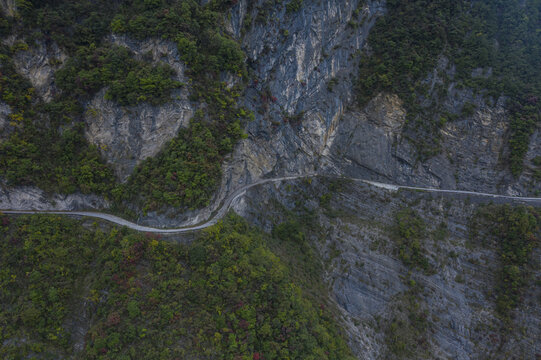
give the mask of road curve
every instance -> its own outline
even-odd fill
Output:
[[[311,174],[289,176],[265,179],[261,179],[253,183],[244,186],[236,190],[223,201],[219,207],[207,221],[200,224],[168,229],[151,227],[140,225],[110,214],[98,212],[86,211],[65,211],[43,210],[18,210],[0,209],[0,212],[10,214],[50,214],[91,217],[108,221],[138,231],[152,233],[175,234],[194,231],[203,229],[213,225],[227,213],[234,201],[238,199],[244,195],[248,189],[267,183],[284,181],[319,176],[338,178],[364,183],[376,187],[386,189],[392,191],[398,191],[402,189],[409,190],[439,193],[447,193],[461,195],[465,195],[526,202],[536,202],[541,204],[541,198],[537,197],[524,197],[494,194],[461,190],[451,190],[423,187],[418,187],[398,185],[378,182],[357,178]]]

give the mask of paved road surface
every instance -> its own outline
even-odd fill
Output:
[[[317,174],[305,174],[301,175],[262,179],[251,184],[243,186],[235,191],[223,201],[221,205],[211,218],[205,222],[198,225],[192,225],[179,228],[168,229],[148,227],[140,225],[110,214],[90,211],[62,211],[40,210],[0,210],[0,212],[11,214],[55,214],[75,216],[84,216],[102,219],[138,231],[153,233],[183,233],[203,229],[213,225],[226,214],[233,203],[235,201],[244,195],[249,188],[268,183],[318,176]],[[427,192],[456,194],[516,201],[517,200],[529,203],[536,203],[541,205],[541,198],[533,197],[524,197],[493,194],[479,192],[459,190],[450,190],[420,187],[406,186],[377,182],[357,178],[339,177],[345,179],[360,182],[392,191],[397,191],[401,189],[422,191]]]

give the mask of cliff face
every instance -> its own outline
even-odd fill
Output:
[[[22,75],[29,80],[38,95],[46,102],[51,101],[57,91],[54,79],[54,72],[62,66],[67,58],[67,56],[55,43],[47,44],[40,42],[24,51],[18,51],[13,58],[18,73]],[[11,37],[2,42],[10,46],[16,43],[18,39]]]
[[[242,39],[258,79],[255,89],[272,99],[259,105],[249,91],[247,98],[258,112],[257,121],[247,127],[251,136],[234,157],[237,161],[246,157],[243,167],[253,176],[264,172],[293,173],[304,169],[320,167],[326,170],[364,176],[397,183],[515,194],[528,194],[540,189],[528,168],[519,179],[514,179],[503,164],[506,148],[509,118],[504,106],[505,99],[500,99],[490,106],[482,97],[467,89],[457,89],[454,82],[449,84],[442,108],[456,115],[466,103],[476,105],[473,114],[447,123],[441,130],[441,153],[423,162],[419,161],[417,151],[406,138],[404,130],[405,111],[397,97],[392,94],[380,94],[363,109],[357,109],[354,103],[353,83],[356,77],[357,59],[366,42],[367,35],[376,18],[384,13],[383,5],[377,2],[358,3],[354,1],[340,2],[306,3],[298,13],[270,12],[268,24],[253,24]],[[240,2],[231,19],[233,33],[239,34],[247,9],[246,3]],[[451,74],[454,70],[450,60],[442,58],[438,67],[425,81],[433,85],[442,83],[436,70],[443,70]],[[540,146],[535,134],[531,140],[526,165],[537,155],[534,150]],[[258,164],[257,171],[251,164]]]
[[[333,133],[353,96],[351,89],[355,76],[358,50],[364,46],[368,32],[383,9],[379,2],[362,3],[357,1],[306,2],[298,12],[289,15],[283,6],[265,12],[264,20],[258,21],[257,13],[263,11],[264,2],[253,3],[242,1],[232,10],[231,31],[238,36],[243,29],[247,29],[242,41],[256,79],[247,92],[246,103],[256,112],[256,120],[247,126],[250,137],[240,145],[233,157],[234,163],[227,167],[226,180],[233,183],[268,173],[299,173],[312,170],[319,166],[322,155],[326,154]],[[362,26],[350,27],[347,22],[360,22]],[[248,19],[255,19],[252,24],[243,23]]]
[[[394,183],[519,195],[533,194],[541,189],[534,178],[535,167],[531,162],[538,154],[539,144],[537,132],[532,136],[525,162],[526,168],[520,177],[514,178],[503,163],[508,151],[507,145],[509,116],[505,108],[505,98],[497,99],[491,105],[481,96],[468,89],[458,89],[453,81],[448,84],[442,106],[448,112],[459,115],[465,104],[473,104],[475,108],[472,114],[447,122],[439,132],[441,152],[423,162],[408,137],[417,135],[405,132],[405,110],[398,97],[393,94],[379,94],[363,109],[356,107],[353,90],[359,55],[366,50],[366,38],[377,17],[384,14],[384,5],[378,2],[334,1],[320,3],[307,1],[297,13],[289,14],[284,9],[265,12],[265,21],[252,20],[251,25],[243,22],[247,19],[254,19],[264,6],[264,1],[253,4],[241,1],[232,11],[230,31],[241,38],[256,79],[247,92],[245,103],[256,112],[256,120],[246,126],[249,137],[238,146],[230,161],[225,166],[225,175],[221,192],[226,193],[236,186],[267,174],[295,174],[314,170],[358,176]],[[442,70],[451,76],[454,72],[452,61],[443,57],[426,82],[432,84],[430,96],[434,96],[434,85],[443,83],[437,74]]]
[[[99,92],[86,106],[85,121],[87,125],[86,130],[86,136],[89,141],[99,147],[103,156],[114,168],[117,175],[121,181],[125,181],[136,165],[146,158],[154,156],[160,151],[164,144],[175,136],[180,128],[187,125],[194,112],[193,106],[188,99],[188,88],[181,88],[171,95],[173,100],[161,106],[152,106],[148,104],[142,104],[135,106],[123,107],[105,98],[106,88]],[[176,72],[175,80],[186,83],[187,79],[184,74],[185,67],[180,60],[175,44],[168,42],[154,39],[141,42],[131,41],[127,38],[122,36],[112,36],[110,40],[116,45],[128,47],[134,54],[136,59],[140,60],[144,57],[149,57],[153,63],[164,63],[170,65]]]
[[[532,272],[524,278],[527,284],[518,308],[513,311],[513,322],[509,324],[502,321],[496,310],[496,296],[501,267],[498,242],[492,242],[482,226],[480,235],[475,236],[479,219],[478,211],[489,204],[481,198],[463,198],[404,191],[396,193],[353,182],[336,184],[324,179],[315,179],[310,182],[300,181],[283,185],[270,185],[250,191],[234,209],[255,224],[269,230],[283,219],[285,209],[297,214],[312,214],[320,226],[311,229],[310,238],[326,264],[326,277],[330,290],[343,317],[350,344],[360,359],[428,358],[437,359],[535,359],[540,350],[538,342],[541,321],[540,288],[534,285],[539,276],[539,250],[534,250],[529,267]],[[425,271],[406,265],[401,259],[395,231],[397,212],[406,208],[416,212],[426,226],[420,245],[424,250],[431,270]],[[397,353],[392,351],[392,343],[403,342],[406,347]],[[328,203],[322,200],[322,195],[330,197]],[[400,324],[400,329],[392,329],[395,322]]]
[[[2,102],[0,102],[0,139],[3,138],[7,137],[9,133],[9,115],[11,112],[10,106]]]
[[[536,180],[535,158],[541,155],[541,139],[537,130],[531,138],[523,174],[515,179],[501,161],[508,153],[509,118],[504,99],[496,99],[492,105],[468,89],[457,89],[451,82],[443,105],[449,112],[458,113],[467,102],[476,105],[473,113],[445,124],[441,130],[441,152],[423,162],[408,137],[414,136],[406,131],[406,109],[396,94],[378,94],[363,108],[356,107],[354,88],[359,58],[366,49],[366,39],[377,18],[385,14],[384,2],[347,0],[305,1],[299,11],[287,13],[285,6],[266,6],[267,1],[240,0],[231,11],[227,31],[241,40],[253,78],[240,102],[255,113],[255,120],[246,125],[247,138],[241,141],[224,163],[222,183],[209,207],[172,218],[151,213],[142,221],[151,225],[175,225],[184,220],[194,223],[208,217],[226,196],[242,185],[263,177],[316,172],[341,174],[391,183],[518,195],[532,195],[541,189]],[[348,185],[333,198],[329,209],[320,210],[319,196],[327,191],[328,183],[294,183],[294,191],[274,185],[249,191],[235,210],[269,231],[282,216],[283,208],[276,207],[276,202],[291,210],[298,200],[317,213],[324,232],[310,234],[320,253],[328,264],[326,276],[336,303],[342,314],[351,345],[362,359],[387,358],[389,329],[394,319],[407,318],[409,287],[405,279],[411,271],[397,259],[394,241],[389,232],[397,210],[405,207],[414,208],[430,227],[424,241],[435,274],[414,273],[413,280],[422,287],[415,299],[430,320],[423,343],[432,358],[476,359],[481,358],[535,358],[541,351],[536,343],[541,335],[541,312],[538,285],[528,289],[515,315],[516,328],[504,339],[497,329],[503,325],[496,315],[493,294],[498,263],[496,247],[470,243],[471,222],[480,204],[457,198],[431,198],[424,195],[408,193],[395,196],[384,191],[357,185]],[[173,100],[162,106],[141,105],[122,107],[104,98],[105,90],[100,91],[85,106],[86,138],[98,148],[123,181],[144,158],[155,156],[189,121],[197,105],[189,101],[190,88],[175,44],[160,40],[133,41],[125,37],[111,36],[109,41],[129,48],[138,56],[169,64],[177,73],[176,80],[187,84],[173,94]],[[54,92],[53,70],[60,66],[66,57],[53,45],[20,52],[15,59],[19,71],[28,78],[46,102]],[[50,202],[37,189],[22,188],[0,192],[0,208],[58,208],[105,207],[105,201],[92,197],[58,197]],[[8,121],[9,107],[0,102],[0,134]],[[447,227],[443,238],[436,236],[440,223]],[[434,74],[426,80],[435,83],[439,81]],[[444,59],[440,65],[447,68],[450,60]],[[539,279],[539,265],[532,277]],[[537,249],[532,258],[540,259]]]
[[[537,131],[532,137],[526,159],[526,169],[519,178],[514,178],[502,162],[508,151],[506,144],[509,119],[502,98],[490,105],[480,96],[467,89],[458,90],[453,82],[449,84],[443,107],[455,114],[467,103],[476,105],[473,114],[447,123],[440,131],[441,152],[423,162],[408,137],[417,135],[405,132],[405,109],[395,94],[379,94],[364,108],[356,107],[354,86],[359,59],[366,50],[366,39],[377,18],[385,13],[384,4],[376,1],[365,2],[351,1],[305,2],[298,12],[287,12],[285,6],[268,6],[267,2],[240,1],[232,8],[226,30],[240,40],[247,55],[252,79],[241,102],[256,114],[255,121],[248,123],[245,130],[249,136],[239,144],[225,163],[222,184],[215,197],[216,203],[242,184],[273,174],[296,174],[317,171],[355,175],[392,183],[494,192],[518,195],[532,194],[541,190],[534,177],[536,168],[531,161],[540,154]],[[179,128],[187,125],[197,105],[189,101],[190,86],[184,73],[185,68],[173,43],[155,39],[136,41],[123,36],[111,36],[108,41],[129,48],[137,58],[167,63],[177,72],[176,80],[187,84],[173,94],[172,101],[158,107],[143,103],[137,106],[123,107],[104,99],[105,89],[98,93],[85,106],[86,138],[98,147],[121,181],[125,180],[140,161],[157,154],[166,142],[175,136]],[[54,44],[47,48],[43,46],[18,53],[15,61],[22,74],[30,78],[39,93],[46,101],[54,90],[53,70],[62,64],[65,57]],[[433,85],[443,83],[437,74],[440,70],[453,74],[452,61],[442,58],[438,67],[426,80]],[[211,213],[212,206],[203,213]]]

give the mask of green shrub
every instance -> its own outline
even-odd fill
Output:
[[[296,12],[300,10],[303,4],[303,0],[291,0],[286,6],[286,13],[292,13]]]
[[[405,265],[419,268],[427,272],[430,268],[428,260],[424,254],[425,252],[421,242],[426,235],[426,226],[422,218],[413,210],[408,208],[404,208],[396,213],[394,230],[397,240],[399,257]]]
[[[522,206],[514,207],[507,205],[492,205],[483,208],[476,214],[473,226],[474,232],[487,234],[496,241],[500,263],[500,269],[497,276],[496,295],[496,309],[500,316],[508,323],[511,319],[511,311],[520,304],[521,295],[527,282],[528,276],[528,264],[533,248],[540,245],[537,236],[539,232],[539,216],[533,208],[527,208]]]
[[[372,54],[361,59],[357,84],[358,104],[362,107],[379,92],[396,93],[403,101],[407,111],[408,129],[417,135],[409,137],[416,146],[421,158],[427,158],[439,152],[440,129],[445,122],[439,120],[446,91],[440,91],[438,96],[430,96],[425,80],[434,69],[440,56],[446,56],[456,68],[456,74],[451,79],[444,73],[445,87],[454,81],[460,87],[467,87],[483,94],[494,101],[503,95],[508,98],[507,107],[510,111],[509,157],[507,161],[513,174],[517,177],[522,171],[524,157],[532,134],[541,117],[541,33],[537,30],[541,15],[541,3],[537,0],[529,0],[522,4],[519,0],[455,1],[438,0],[434,1],[417,0],[411,1],[390,0],[386,2],[387,14],[379,18],[368,39]],[[472,71],[479,68],[492,70],[492,76],[472,78]],[[471,116],[473,108],[469,105],[463,109],[461,116]],[[498,30],[505,28],[505,32]]]
[[[85,359],[174,358],[254,358],[254,354],[267,359],[284,357],[345,360],[354,358],[329,311],[307,297],[289,274],[298,272],[290,268],[268,248],[268,235],[251,228],[240,217],[232,216],[205,231],[191,245],[177,245],[125,230],[83,227],[79,222],[55,216],[14,217],[13,222],[0,230],[0,324],[1,358],[14,358],[22,353],[50,358],[73,357]],[[73,348],[77,338],[70,336],[70,326],[75,320],[84,331],[85,346],[79,353]],[[91,309],[93,316],[83,317],[81,309]],[[192,261],[201,248],[205,254]],[[24,336],[25,341],[16,341]]]
[[[117,46],[97,47],[92,46],[78,49],[76,55],[68,60],[67,64],[56,73],[57,84],[62,90],[71,96],[89,97],[105,86],[110,86],[105,97],[122,105],[135,105],[141,102],[149,102],[155,105],[168,102],[171,90],[180,86],[179,82],[171,79],[175,72],[170,66],[163,64],[155,66],[134,60],[133,56],[127,48]]]

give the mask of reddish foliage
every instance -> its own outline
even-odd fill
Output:
[[[242,319],[239,323],[239,327],[245,330],[249,327],[249,323],[246,320]]]
[[[115,326],[119,324],[121,319],[119,314],[116,312],[111,312],[107,318],[105,325],[110,327],[111,326]]]
[[[261,354],[259,353],[254,353],[253,356],[253,360],[262,360],[263,358]]]

